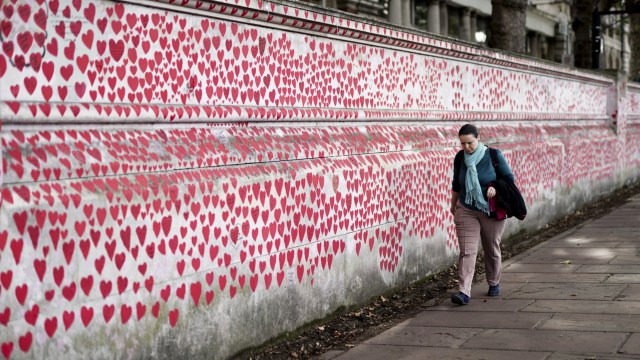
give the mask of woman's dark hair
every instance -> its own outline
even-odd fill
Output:
[[[466,124],[462,126],[459,131],[459,136],[468,135],[473,135],[476,139],[478,136],[478,130],[475,125],[470,124]]]

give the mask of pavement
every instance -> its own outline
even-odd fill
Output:
[[[414,317],[346,351],[332,351],[319,356],[322,360],[377,359],[407,359],[568,360],[599,359],[640,359],[640,195],[628,199],[626,203],[601,218],[590,220],[504,262],[500,297],[487,297],[488,286],[484,280],[474,283],[470,305],[460,306],[446,302],[429,307]]]

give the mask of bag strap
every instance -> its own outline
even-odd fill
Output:
[[[492,164],[496,173],[496,177],[498,178],[500,177],[498,169],[499,169],[499,162],[497,154],[499,150],[491,147],[488,147]],[[460,150],[456,155],[454,161],[454,175],[456,179],[459,176],[460,168],[461,167],[464,155],[464,151]]]
[[[500,175],[498,170],[499,168],[499,162],[497,154],[499,150],[494,148],[489,147],[490,156],[492,161],[493,166],[496,173],[496,178],[500,178]]]
[[[456,180],[459,176],[460,170],[464,156],[464,150],[460,150],[456,155],[454,161],[454,177]]]

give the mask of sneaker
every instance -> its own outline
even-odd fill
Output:
[[[488,295],[489,296],[499,296],[500,294],[500,288],[499,284],[494,286],[489,286]]]
[[[470,299],[471,298],[462,292],[458,292],[457,294],[453,294],[451,298],[452,303],[460,305],[465,305],[469,303]]]

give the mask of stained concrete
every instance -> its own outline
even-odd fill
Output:
[[[437,327],[427,327],[409,326],[405,323],[388,330],[380,336],[371,339],[365,342],[367,344],[392,345],[432,346],[456,348],[461,346],[463,343],[483,330],[482,329]]]
[[[615,352],[626,339],[625,333],[610,333],[598,331],[569,331],[535,330],[495,329],[488,329],[474,337],[463,345],[464,348],[472,349],[476,348],[489,349],[528,351],[537,351],[541,350],[554,351],[597,353],[603,354]]]
[[[469,312],[461,313],[453,318],[450,313],[444,312],[431,312],[427,311],[419,314],[414,318],[403,322],[408,326],[437,327],[448,327],[475,328],[497,327],[515,329],[532,329],[549,317],[545,314],[533,313],[503,312],[499,314],[492,312]]]
[[[508,266],[504,267],[503,273],[551,273],[555,274],[560,273],[573,273],[577,271],[581,266],[574,264],[561,264],[555,261],[550,264],[530,264],[522,262],[514,263]]]
[[[640,283],[640,274],[617,274],[607,278],[605,282],[608,283],[625,283],[629,284],[634,283]]]
[[[639,359],[640,357],[640,335],[639,333],[635,333],[631,335],[631,336],[625,344],[620,350],[619,353],[627,355],[637,355]]]
[[[520,291],[509,294],[508,298],[545,299],[556,299],[597,300],[613,300],[625,290],[626,285],[622,284],[617,284],[609,285],[597,283],[529,283],[523,287]]]
[[[640,301],[608,301],[586,300],[536,300],[523,307],[520,311],[527,312],[541,312],[558,314],[559,313],[574,313],[583,314],[587,313],[606,314],[630,314],[635,315],[640,314]]]
[[[601,273],[617,275],[618,274],[640,274],[640,264],[628,264],[626,265],[585,265],[580,267],[576,272],[579,273]]]
[[[436,359],[441,360],[458,360],[462,359],[477,360],[483,359],[490,360],[544,360],[548,358],[550,352],[533,352],[473,349],[438,348],[434,347],[429,347],[429,352],[425,353],[425,347],[407,346],[383,345],[375,345],[363,344],[357,346],[345,353],[338,356],[337,359],[344,360],[387,360],[391,359],[414,360]],[[326,357],[326,354],[318,358],[324,360],[332,359],[335,357]]]
[[[534,301],[526,299],[487,299],[482,301],[474,301],[474,306],[464,306],[456,308],[456,312],[470,312],[474,311],[489,312],[512,312],[519,311],[530,305]],[[452,309],[450,303],[445,303],[429,308],[430,311],[435,311],[437,310],[450,312]]]
[[[550,273],[503,273],[501,281],[504,283],[507,282],[515,282],[520,281],[542,283],[585,283],[604,282],[608,280],[610,276],[606,274],[578,274],[574,273],[566,274],[562,273],[558,274]]]
[[[596,329],[600,331],[613,332],[640,332],[640,315],[623,314],[625,315],[605,313],[607,314],[590,314],[586,313],[578,314],[573,314],[561,313],[555,315],[538,328],[552,330],[567,330],[590,331]]]
[[[619,299],[623,301],[640,301],[640,284],[630,284],[624,292],[620,295]]]
[[[554,353],[548,358],[545,360],[629,360],[634,359],[632,360],[637,360],[637,357],[632,357],[621,355],[604,355],[598,356],[600,355],[578,354],[568,354],[562,353],[556,352],[558,353]]]

